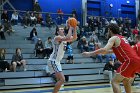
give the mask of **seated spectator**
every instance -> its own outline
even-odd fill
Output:
[[[32,40],[34,43],[35,45],[37,43],[38,39],[36,28],[33,28],[31,32],[30,31],[30,36],[29,40]]]
[[[114,61],[116,60],[116,55],[113,53],[109,54],[107,54],[105,55],[106,61],[107,62],[109,62],[109,58],[110,59]]]
[[[104,75],[108,75],[109,76],[110,84],[113,77],[115,71],[116,73],[116,70],[120,67],[121,63],[119,61],[115,61],[115,62],[111,59],[110,58],[109,62],[106,63],[103,70]]]
[[[83,35],[87,36],[91,34],[91,30],[87,22],[84,27],[84,30],[85,34]]]
[[[30,12],[28,11],[24,14],[23,19],[23,24],[25,28],[30,24]]]
[[[47,27],[51,28],[52,26],[53,24],[54,26],[54,23],[50,14],[48,12],[46,15],[46,23]]]
[[[18,66],[23,66],[24,71],[26,71],[26,60],[23,59],[23,56],[20,48],[16,48],[16,51],[14,55],[13,53],[12,59],[12,63],[11,61],[13,71],[16,72],[17,65]]]
[[[11,22],[13,25],[17,25],[18,23],[18,15],[17,11],[14,11],[11,18]]]
[[[39,13],[37,17],[37,23],[39,24],[43,24],[43,18],[41,13]]]
[[[43,57],[44,47],[41,39],[39,38],[36,44],[35,45],[35,56],[38,57],[38,56],[41,57],[39,56]]]
[[[7,9],[6,11],[5,9],[1,15],[1,23],[2,25],[6,22],[5,21],[7,22],[9,19],[9,17],[7,13]]]
[[[87,41],[85,36],[83,36],[81,40],[79,40],[77,47],[80,49],[81,53],[85,51],[88,52],[89,50],[88,45],[88,41]]]
[[[66,50],[68,55],[67,59],[67,63],[70,63],[74,64],[73,55],[73,50],[70,42],[67,42]],[[71,61],[72,61],[73,62],[71,62]]]
[[[0,25],[0,35],[2,40],[6,40],[4,33],[4,29],[3,25]]]
[[[0,50],[0,71],[6,71],[10,70],[10,64],[5,60],[5,56],[6,50],[2,48]]]
[[[102,54],[98,54],[97,56],[96,54],[96,62],[101,61],[99,62],[103,62],[103,57],[102,59],[103,55]],[[101,44],[99,43],[95,43],[95,50],[100,49],[101,48]]]
[[[95,42],[95,43],[99,43],[99,41],[98,37],[95,32],[96,31],[93,31],[91,36],[89,37],[92,38],[93,38]]]
[[[135,27],[135,28],[132,32],[133,36],[133,40],[140,32],[138,28],[139,27]]]
[[[9,21],[5,21],[4,26],[4,31],[8,33],[8,35],[11,35],[12,31],[13,33],[14,31],[12,28],[11,22]]]
[[[116,20],[114,19],[116,18],[112,18],[112,21],[111,19],[110,23],[117,24]]]
[[[30,26],[34,26],[35,25],[36,27],[37,20],[36,16],[33,14],[35,13],[31,13],[30,20],[31,21]]]
[[[48,59],[49,58],[51,53],[53,52],[53,48],[51,36],[50,38],[49,36],[47,41],[45,41],[45,43],[44,56],[44,57]],[[47,56],[46,57],[46,55],[47,55]]]
[[[94,38],[90,38],[90,39],[89,43],[88,41],[89,51],[94,51],[95,49],[95,43]]]

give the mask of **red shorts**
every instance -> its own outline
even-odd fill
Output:
[[[140,72],[140,59],[136,59],[132,60],[123,62],[121,66],[118,68],[117,73],[119,73],[123,76],[127,78],[133,78],[136,72]]]

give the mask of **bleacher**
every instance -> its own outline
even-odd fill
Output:
[[[7,33],[5,33],[6,37],[6,40],[0,40],[0,48],[6,48],[6,61],[7,59],[10,64],[11,62],[11,61],[13,53],[15,53],[15,48],[21,48],[22,50],[23,56],[26,61],[27,59],[27,71],[22,71],[19,69],[17,69],[17,72],[0,72],[0,89],[6,89],[25,88],[41,87],[46,86],[53,86],[55,82],[45,71],[48,59],[44,59],[36,58],[34,55],[34,45],[32,42],[25,39],[29,34],[32,28],[33,27],[29,27],[25,29],[24,30],[22,26],[14,26],[15,32],[10,35],[12,36],[7,35]],[[74,64],[66,64],[67,53],[65,55],[61,63],[62,63],[62,66],[64,74],[67,78],[67,82],[64,84],[67,85],[84,84],[109,82],[108,78],[107,77],[103,75],[103,70],[102,72],[105,63],[95,63],[95,59],[88,57],[83,57],[79,51],[76,46],[77,44],[77,42],[75,42],[71,45],[73,46],[74,58]],[[44,28],[37,26],[39,27],[36,27],[38,32],[38,36],[43,40],[44,43],[48,36],[54,36],[55,28],[52,28],[50,31],[48,28],[42,27]]]

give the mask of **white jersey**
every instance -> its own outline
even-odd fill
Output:
[[[66,41],[63,41],[60,43],[53,41],[53,51],[51,55],[50,56],[49,60],[54,61],[55,61],[55,64],[60,64],[60,62],[62,59],[64,55],[65,51]]]

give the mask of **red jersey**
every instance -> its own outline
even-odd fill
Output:
[[[136,52],[139,57],[140,57],[140,43],[139,43],[135,44],[135,46],[133,48]]]
[[[123,62],[121,63],[125,62],[136,59],[140,59],[139,58],[136,53],[132,48],[128,42],[123,36],[117,35],[118,38],[120,38],[120,42],[121,41],[119,46],[117,47],[112,46],[114,47],[112,47],[113,51],[120,62]]]

